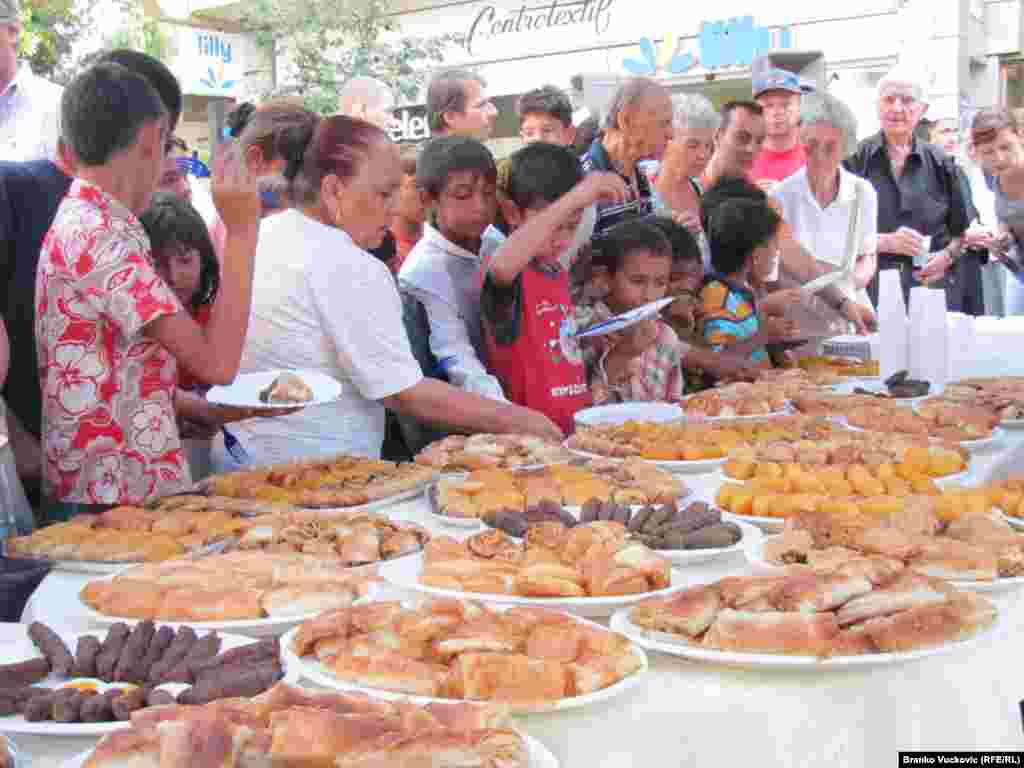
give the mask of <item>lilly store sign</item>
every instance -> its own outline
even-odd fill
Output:
[[[758,26],[751,15],[727,20],[702,22],[695,39],[680,32],[667,34],[660,39],[645,37],[639,41],[640,56],[626,58],[621,65],[630,74],[643,76],[682,75],[697,69],[712,71],[733,67],[749,67],[757,56],[770,51],[786,50],[793,47],[792,32],[789,27],[773,28]]]
[[[183,91],[190,95],[233,97],[244,76],[246,69],[244,65],[244,38],[238,35],[189,27],[172,27],[175,55],[170,67],[181,83]]]

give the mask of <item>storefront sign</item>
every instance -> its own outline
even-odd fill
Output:
[[[489,40],[513,34],[529,34],[555,28],[588,27],[598,36],[608,29],[612,5],[616,0],[581,0],[560,3],[556,0],[549,4],[534,6],[521,5],[517,10],[509,11],[490,5],[485,6],[478,12],[470,26],[465,39],[465,47],[468,54],[475,55],[483,53],[473,47]]]
[[[749,67],[757,56],[770,51],[792,49],[792,31],[788,26],[775,29],[755,25],[753,17],[748,16],[724,21],[702,22],[694,50],[687,51],[687,40],[678,34],[667,35],[659,45],[649,38],[640,39],[641,59],[628,58],[623,63],[623,67],[632,74],[649,76],[659,74],[682,74],[699,66],[709,71],[730,67]]]
[[[164,28],[172,37],[172,49],[175,55],[167,63],[181,84],[185,94],[222,97],[234,97],[246,71],[243,49],[244,45],[242,37],[238,35],[167,24]]]
[[[427,139],[431,136],[425,106],[397,109],[394,114],[395,121],[389,128],[388,133],[391,141],[396,143],[405,142],[416,143]]]

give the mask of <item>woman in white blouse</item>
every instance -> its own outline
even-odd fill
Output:
[[[840,162],[856,148],[856,120],[852,112],[842,101],[827,93],[812,93],[802,97],[800,138],[806,153],[806,166],[776,186],[771,194],[782,206],[784,219],[801,245],[814,256],[821,265],[843,270],[848,253],[855,258],[837,284],[847,298],[870,307],[866,288],[877,268],[876,250],[877,232],[877,195],[871,184],[845,170]],[[850,243],[851,223],[855,224],[853,248]]]
[[[251,315],[241,366],[243,372],[277,369],[314,369],[340,380],[343,392],[335,403],[308,408],[287,416],[243,422],[232,429],[251,461],[258,464],[345,453],[379,457],[385,430],[385,408],[451,428],[485,432],[524,432],[558,440],[561,431],[545,416],[520,407],[476,396],[424,377],[411,352],[403,324],[401,301],[388,267],[365,251],[379,245],[392,219],[402,173],[397,149],[380,128],[358,119],[338,115],[292,131],[282,138],[288,163],[284,175],[292,181],[291,199],[299,206],[262,222],[257,251]],[[214,457],[218,469],[230,469],[236,465],[219,444]]]

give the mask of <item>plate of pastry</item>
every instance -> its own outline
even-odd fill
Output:
[[[743,540],[762,535],[757,528],[730,519],[719,510],[700,500],[687,503],[638,506],[627,506],[593,500],[578,509],[570,510],[543,502],[524,513],[502,510],[486,516],[483,521],[488,527],[499,529],[514,538],[524,539],[535,526],[541,535],[546,535],[543,526],[554,526],[554,530],[569,529],[585,523],[611,521],[625,526],[630,539],[639,541],[673,563],[679,565],[693,565],[743,551]]]
[[[572,456],[562,445],[529,435],[503,434],[502,435],[478,433],[470,436],[452,435],[428,445],[415,458],[416,463],[449,474],[464,473],[479,469],[494,468],[514,469],[537,468],[570,460]]]
[[[723,465],[735,449],[742,446],[781,441],[796,443],[801,441],[829,439],[843,430],[829,419],[799,415],[788,415],[776,418],[754,417],[747,419],[704,419],[662,424],[650,422],[630,422],[620,425],[603,425],[595,427],[582,427],[565,443],[568,448],[582,455],[614,461],[641,461],[671,472],[682,473],[705,473]]]
[[[447,765],[502,766],[506,768],[558,768],[558,761],[540,742],[514,728],[506,706],[462,702],[438,703],[420,706],[408,701],[393,701],[356,692],[309,691],[284,682],[252,698],[235,699],[229,708],[214,704],[195,709],[153,710],[138,713],[126,731],[107,735],[92,749],[63,764],[67,768],[112,768],[116,766],[197,765],[290,765],[319,766]]]
[[[638,422],[665,423],[677,422],[683,420],[683,412],[678,404],[650,402],[631,402],[591,407],[577,412],[573,417],[577,426],[621,425],[631,421]]]
[[[132,714],[149,706],[168,704],[200,704],[237,695],[256,695],[285,678],[276,639],[259,641],[235,635],[204,632],[143,622],[132,628],[122,624],[91,633],[58,631],[38,622],[28,626],[25,636],[0,648],[0,654],[8,662],[0,666],[0,732],[73,737],[96,736],[129,727]],[[297,681],[296,673],[286,679]]]
[[[530,514],[541,506],[557,508],[559,517],[568,525],[581,518],[581,508],[593,500],[612,502],[626,506],[676,502],[691,493],[685,482],[671,473],[639,460],[616,462],[601,458],[586,460],[577,458],[570,462],[532,470],[511,470],[496,468],[477,470],[466,476],[443,478],[427,489],[428,507],[436,521],[459,527],[473,527],[466,521],[483,519],[500,512]]]
[[[286,633],[281,640],[282,661],[286,668],[323,687],[340,690],[358,690],[387,698],[407,698],[418,704],[452,701],[493,701],[507,704],[515,714],[561,711],[588,706],[617,696],[639,683],[648,666],[646,655],[625,638],[585,619],[550,610],[518,606],[487,606],[476,601],[425,598],[405,601],[374,602],[319,616]]]
[[[604,520],[568,529],[561,525],[545,524],[531,528],[521,541],[493,528],[460,541],[447,536],[435,536],[420,555],[381,565],[380,575],[397,587],[438,597],[484,600],[492,604],[543,607],[562,610],[590,618],[608,616],[619,607],[657,595],[667,595],[684,587],[684,573],[671,567],[671,562],[637,541],[630,540],[624,525]]]
[[[338,563],[306,555],[248,551],[231,553],[194,561],[188,560],[149,564],[126,569],[120,573],[90,581],[81,590],[78,597],[84,611],[94,622],[107,626],[122,622],[134,624],[149,618],[174,626],[187,625],[197,629],[225,631],[255,637],[274,636],[325,610],[346,606],[375,594],[380,585],[373,566],[349,570]]]
[[[814,573],[840,570],[854,572],[876,569],[890,569],[894,578],[904,568],[913,573],[945,580],[962,590],[977,592],[999,592],[1024,586],[1024,539],[997,511],[987,515],[967,514],[950,521],[941,529],[925,505],[909,507],[883,523],[876,517],[862,514],[826,513],[798,517],[783,533],[747,542],[745,549],[750,563],[767,569],[798,568]]]
[[[196,485],[196,493],[229,498],[279,502],[302,508],[319,510],[326,515],[338,511],[373,511],[416,496],[440,474],[436,469],[411,462],[398,463],[357,456],[338,455],[294,462],[262,466],[238,472],[210,476]]]
[[[215,503],[209,507],[185,501],[182,496],[155,504],[153,509],[122,505],[95,515],[78,515],[68,521],[41,528],[26,536],[8,538],[3,545],[8,556],[40,558],[51,561],[55,570],[105,575],[117,572],[133,564],[189,557],[201,557],[222,551],[236,534],[247,525],[238,509],[226,509]]]
[[[962,591],[943,581],[905,570],[892,576],[881,564],[867,569],[814,573],[798,572],[769,575],[728,577],[712,583],[695,585],[674,595],[621,609],[611,618],[610,627],[646,649],[698,661],[751,668],[813,669],[875,666],[900,663],[964,649],[995,631],[1000,614],[995,604],[977,593]]]
[[[209,402],[218,405],[242,408],[265,409],[291,409],[321,405],[333,402],[340,397],[342,389],[340,382],[324,373],[312,370],[271,370],[237,375],[231,385],[213,386],[205,396]]]

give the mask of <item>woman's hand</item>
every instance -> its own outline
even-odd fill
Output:
[[[255,229],[258,225],[262,209],[260,197],[256,180],[248,171],[238,143],[234,142],[224,147],[214,162],[211,183],[211,192],[214,203],[228,233],[246,232]]]

